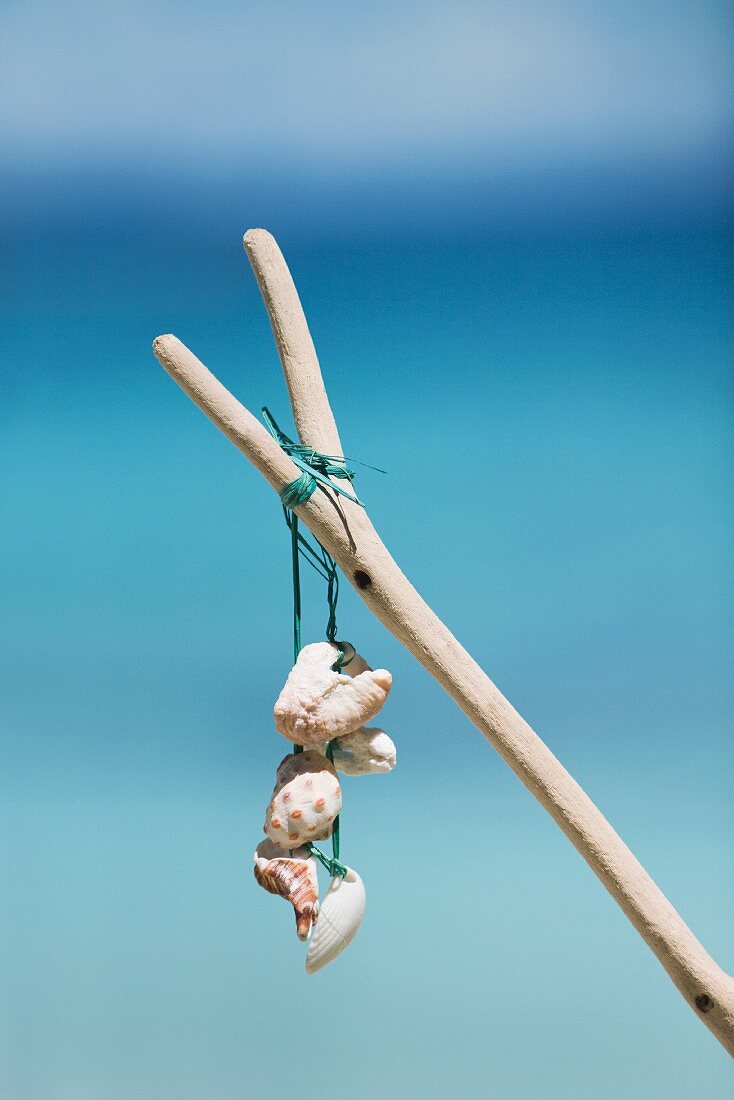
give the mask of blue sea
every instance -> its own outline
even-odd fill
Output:
[[[577,853],[457,708],[343,585],[338,631],[395,678],[381,721],[399,746],[393,774],[345,781],[341,853],[366,881],[368,913],[356,942],[326,971],[308,980],[289,907],[256,887],[250,865],[278,762],[288,747],[273,730],[272,706],[291,663],[290,547],[280,508],[270,488],[165,375],[150,351],[155,335],[177,334],[256,413],[265,404],[288,431],[287,397],[265,312],[240,242],[253,223],[276,231],[303,298],[347,454],[388,474],[358,467],[358,489],[384,539],[411,580],[595,800],[717,960],[733,971],[734,458],[732,238],[728,222],[693,209],[517,219],[489,217],[476,192],[459,218],[384,219],[374,204],[346,219],[323,195],[318,211],[242,192],[218,206],[205,185],[182,194],[128,183],[110,197],[98,181],[85,193],[64,177],[56,200],[15,186],[4,248],[0,347],[4,366],[2,755],[2,1087],[6,1100],[253,1100],[271,1096],[434,1099],[467,1097],[620,1100],[731,1096],[730,1063]],[[304,575],[304,640],[322,638],[327,614],[322,580]]]

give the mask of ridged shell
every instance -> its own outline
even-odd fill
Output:
[[[365,888],[359,875],[348,867],[346,876],[333,878],[320,907],[318,924],[315,928],[309,947],[306,960],[306,972],[312,975],[333,961],[353,940],[363,920],[366,902]]]
[[[396,747],[391,738],[382,730],[378,728],[363,727],[333,741],[333,763],[337,771],[353,776],[389,772],[396,765]]]
[[[287,755],[278,766],[276,784],[266,811],[264,830],[273,843],[284,849],[291,849],[310,841],[325,839],[331,835],[334,820],[341,809],[342,799],[340,782],[332,763],[318,751],[311,749],[300,753]]]
[[[315,859],[310,856],[306,848],[299,849],[286,859],[270,841],[263,841],[254,854],[254,875],[259,885],[269,892],[281,896],[292,903],[295,913],[297,935],[300,940],[307,941],[318,914],[318,883]]]
[[[358,729],[377,714],[389,692],[392,682],[391,674],[384,669],[372,670],[367,668],[356,675],[344,675],[331,670],[336,657],[335,647],[329,642],[309,644],[302,649],[274,707],[275,726],[278,731],[295,743],[310,747],[323,746],[326,741]]]

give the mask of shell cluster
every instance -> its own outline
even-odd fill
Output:
[[[286,755],[277,768],[275,786],[265,812],[264,839],[254,853],[254,874],[259,886],[292,902],[299,940],[311,939],[306,962],[307,973],[316,973],[340,954],[356,935],[365,911],[365,892],[361,877],[352,869],[333,878],[320,905],[316,865],[309,843],[330,837],[343,803],[339,773],[356,776],[390,771],[396,764],[396,746],[382,729],[365,726],[382,708],[392,685],[391,673],[383,669],[373,670],[356,651],[339,668],[340,646],[327,641],[304,646],[274,706],[275,729],[304,750]]]

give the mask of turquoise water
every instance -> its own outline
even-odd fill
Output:
[[[155,334],[174,331],[255,411],[265,404],[286,425],[287,403],[268,324],[238,239],[249,218],[221,220],[212,236],[137,208],[122,222],[98,216],[19,227],[6,249],[2,343],[5,395],[3,594],[7,626],[1,692],[8,889],[3,900],[5,1095],[11,1100],[224,1100],[266,1097],[285,1080],[287,1095],[373,1097],[726,1097],[732,1085],[729,1063],[576,853],[463,716],[347,590],[340,604],[340,632],[396,677],[383,722],[398,744],[399,766],[391,776],[346,782],[342,854],[365,878],[369,913],[358,939],[331,969],[307,981],[289,909],[254,886],[249,863],[283,743],[272,731],[271,707],[290,663],[289,541],[274,494],[169,381],[149,352]],[[731,971],[734,904],[731,869],[734,560],[732,530],[732,249],[725,231],[698,218],[644,226],[640,220],[447,233],[345,230],[320,237],[286,221],[281,241],[303,296],[347,452],[389,473],[359,472],[359,489],[386,541],[411,579],[595,799],[716,958]],[[306,579],[304,636],[319,638],[326,617],[317,577]]]

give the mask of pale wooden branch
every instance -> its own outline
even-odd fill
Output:
[[[662,964],[688,1004],[730,1053],[734,1054],[734,982],[707,953],[648,874],[587,795],[408,582],[378,536],[365,511],[345,500],[343,517],[321,491],[295,511],[331,554],[371,611],[420,662],[434,676],[540,802],[585,859]],[[314,347],[293,281],[277,244],[267,232],[255,229],[245,236],[245,249],[257,276],[276,339],[301,440],[324,453],[342,454],[336,423],[330,409]],[[154,343],[155,354],[170,375],[279,492],[296,474],[295,466],[258,422],[175,336],[160,336]]]

